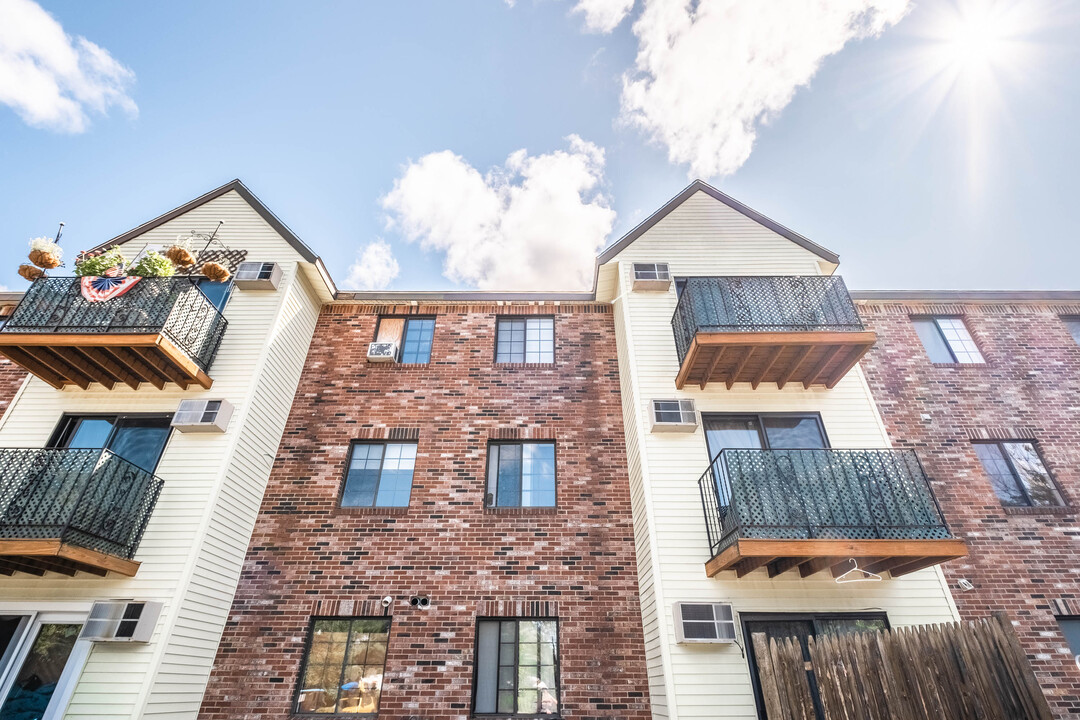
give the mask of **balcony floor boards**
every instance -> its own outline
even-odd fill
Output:
[[[0,575],[12,575],[15,571],[37,575],[52,572],[73,576],[78,572],[84,572],[104,577],[110,572],[129,577],[135,576],[140,563],[93,550],[68,544],[58,539],[0,539]]]
[[[734,570],[739,578],[761,567],[767,567],[770,578],[797,568],[801,577],[808,577],[830,569],[835,577],[850,569],[850,559],[854,558],[860,567],[876,573],[887,571],[896,577],[967,555],[966,543],[958,539],[918,540],[869,540],[801,539],[769,540],[752,539],[738,541],[705,563],[706,575],[712,577],[723,571]]]
[[[140,383],[147,382],[160,390],[168,384],[175,384],[184,389],[193,384],[209,389],[213,380],[163,334],[109,334],[17,333],[0,333],[0,353],[58,390],[72,384],[86,390],[91,383],[98,383],[111,390],[119,382],[137,390]]]
[[[685,384],[697,384],[703,389],[711,382],[724,382],[729,390],[736,382],[748,382],[756,389],[761,382],[776,383],[781,389],[789,382],[801,383],[806,389],[817,384],[831,389],[848,373],[877,340],[873,331],[847,332],[813,331],[809,332],[698,332],[691,343],[676,378],[676,386],[681,389]]]

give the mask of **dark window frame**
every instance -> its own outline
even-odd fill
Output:
[[[1080,315],[1060,315],[1059,318],[1065,326],[1066,330],[1072,337],[1076,344],[1080,346],[1080,327],[1078,329],[1076,333],[1074,333],[1072,328],[1069,327],[1069,323],[1074,323],[1080,326],[1080,319]]]
[[[386,662],[389,657],[393,626],[392,615],[376,616],[369,615],[345,616],[314,615],[309,618],[300,665],[290,709],[290,716],[314,718],[376,718],[386,687],[385,681],[380,687],[379,698],[375,713],[310,713],[297,710],[307,668],[314,634],[316,621],[340,621],[373,620],[386,621],[387,625],[386,631],[387,637],[386,650],[383,660],[383,675],[385,679]],[[351,625],[346,645],[342,668],[342,674],[347,663],[352,630]]]
[[[740,613],[736,625],[742,633],[752,684],[752,688],[758,717],[764,720],[767,716],[757,670],[757,663],[751,636],[746,625],[751,622],[761,622],[776,621],[809,622],[815,625],[815,637],[817,637],[816,622],[821,619],[832,620],[844,620],[879,619],[884,621],[885,629],[889,631],[892,627],[887,614],[884,610],[817,612],[803,613],[767,612]]]
[[[797,448],[773,448],[770,443],[762,419],[795,418],[805,419],[810,418],[815,419],[826,449],[832,448],[831,443],[820,413],[816,412],[774,412],[770,413],[748,412],[704,412],[700,413],[703,433],[703,440],[706,446],[706,453],[709,454],[707,422],[711,419],[717,418],[732,419],[754,419],[758,424],[763,446],[761,449],[766,450],[775,449],[780,450]],[[709,457],[710,461],[714,461],[716,457]],[[743,449],[741,448],[725,448],[729,449]],[[760,448],[745,448],[749,449],[758,449]]]
[[[346,510],[360,508],[382,509],[399,508],[403,509],[411,507],[416,473],[414,460],[413,474],[410,483],[409,503],[403,506],[397,505],[377,505],[378,492],[382,481],[382,473],[386,458],[386,445],[413,445],[417,447],[417,453],[415,457],[419,457],[418,440],[359,439],[355,439],[350,442],[341,479],[337,501],[337,508]],[[378,474],[371,505],[343,505],[343,501],[346,490],[351,463],[355,448],[360,445],[383,445],[383,451],[381,455]]]
[[[972,440],[971,445],[995,445],[999,446],[999,451],[1006,463],[1014,481],[1026,501],[1024,505],[1006,505],[994,490],[994,495],[1004,507],[1051,508],[1069,507],[1070,504],[1063,491],[1061,485],[1057,482],[1037,440],[1029,438],[1011,438],[1006,440],[980,439]],[[1048,480],[1062,502],[1056,505],[1038,504],[1033,503],[1030,495],[1022,480],[1019,472],[1008,452],[1000,446],[1011,443],[1020,444],[1030,444],[1034,450],[1047,475]],[[979,466],[985,475],[990,475],[978,456]]]
[[[533,439],[525,440],[489,440],[487,444],[487,452],[485,458],[484,485],[484,496],[483,507],[493,509],[550,509],[558,507],[559,487],[558,479],[559,475],[558,468],[559,451],[557,440]],[[491,452],[492,447],[501,446],[524,445],[528,444],[537,445],[547,444],[553,446],[553,488],[555,495],[555,502],[551,505],[501,505],[497,504],[497,493],[489,504],[489,495]],[[521,467],[518,474],[518,493],[520,498],[524,461],[524,451],[522,451]]]
[[[931,321],[938,335],[951,358],[951,362],[943,363],[938,362],[930,358],[928,349],[920,336],[920,342],[923,346],[928,358],[935,364],[974,366],[987,365],[987,356],[982,346],[971,331],[967,319],[964,315],[952,314],[918,314],[909,316],[914,330],[914,321]],[[981,362],[963,362],[958,359],[955,350],[937,322],[938,319],[958,320],[960,321],[979,354]]]
[[[556,363],[557,331],[556,315],[549,315],[500,314],[495,316],[495,337],[493,359],[495,365],[547,365]],[[499,328],[501,323],[505,321],[526,321],[525,342],[527,347],[528,339],[527,319],[548,319],[552,320],[551,362],[530,362],[525,359],[521,361],[512,360],[502,361],[498,360],[499,352]],[[523,358],[527,358],[527,350],[523,350]]]
[[[171,421],[174,413],[118,413],[96,412],[86,413],[64,412],[61,416],[49,438],[45,448],[54,449],[61,449],[66,448],[77,426],[77,421],[84,419],[109,419],[113,420],[113,426],[106,440],[102,449],[108,451],[109,445],[115,437],[120,420],[131,419],[162,419]],[[168,428],[162,450],[152,468],[146,471],[154,475],[161,459],[168,447],[173,431],[171,424]]]
[[[563,686],[561,676],[561,651],[562,631],[559,617],[524,617],[515,615],[502,617],[498,616],[477,616],[474,625],[472,686],[471,693],[470,716],[480,718],[516,718],[552,720],[562,720],[562,708]],[[555,714],[484,713],[476,711],[476,691],[478,686],[479,666],[478,642],[480,624],[485,621],[504,622],[540,621],[554,622],[556,631],[555,678],[557,689],[557,709]],[[518,686],[517,659],[519,652],[519,643],[520,631],[515,629],[514,697],[516,706]],[[498,668],[498,658],[496,658],[496,673]]]
[[[430,364],[432,355],[434,348],[434,341],[435,329],[437,326],[437,315],[433,314],[416,315],[404,314],[387,314],[385,315],[379,315],[376,322],[374,336],[372,342],[377,342],[380,327],[384,319],[400,319],[405,321],[403,327],[402,333],[395,356],[395,362],[399,364],[416,365],[420,366]],[[432,339],[428,354],[428,361],[423,363],[403,363],[402,360],[410,320],[430,320],[433,322],[432,333]]]

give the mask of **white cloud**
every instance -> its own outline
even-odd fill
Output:
[[[582,14],[586,31],[597,33],[611,33],[629,13],[633,8],[635,0],[578,0],[571,13]]]
[[[381,202],[390,214],[390,225],[400,230],[407,240],[420,242],[422,248],[445,252],[443,275],[453,280],[487,290],[581,290],[591,288],[595,257],[612,228],[616,215],[599,189],[604,169],[604,150],[572,134],[567,138],[569,149],[530,157],[524,149],[512,153],[504,165],[482,174],[461,157],[449,151],[431,153],[408,165]]]
[[[644,9],[632,27],[640,42],[635,69],[623,78],[622,119],[639,128],[667,149],[669,161],[688,165],[692,175],[709,177],[734,173],[749,157],[759,126],[778,114],[791,101],[797,89],[808,84],[825,58],[840,51],[851,40],[877,35],[903,17],[909,9],[909,0],[645,0]]]
[[[11,106],[28,125],[77,134],[88,127],[87,111],[105,114],[111,106],[118,106],[133,116],[137,113],[137,107],[128,92],[135,79],[134,72],[118,62],[104,49],[84,38],[69,36],[52,16],[32,0],[0,0],[0,103]]]
[[[346,281],[350,289],[369,290],[384,290],[398,276],[400,268],[389,244],[381,240],[374,240],[357,253],[356,259],[349,269]]]

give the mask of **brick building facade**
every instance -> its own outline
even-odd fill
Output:
[[[942,565],[962,617],[978,619],[1002,608],[1009,613],[1055,713],[1060,717],[1080,715],[1080,671],[1062,631],[1064,623],[1080,619],[1080,484],[1080,349],[1066,322],[1080,314],[1078,293],[933,293],[856,293],[862,318],[878,335],[878,342],[861,364],[895,446],[917,448],[952,531],[969,542],[970,556]],[[1002,442],[1013,448],[1034,446],[1059,495],[1025,497],[1021,483],[1014,496],[995,488],[980,452],[997,455]],[[915,322],[932,318],[960,320],[978,349],[982,362],[932,362]],[[1007,487],[1013,472],[1029,472],[1016,463],[1005,463],[995,481]]]
[[[649,708],[612,309],[604,303],[501,303],[477,301],[416,305],[335,304],[323,308],[265,496],[200,715],[207,720],[289,717],[310,689],[300,682],[314,618],[391,617],[378,710],[379,718],[466,718],[473,714],[478,625],[482,618],[557,619],[558,713],[567,718],[647,718]],[[499,442],[554,442],[556,499],[554,507],[488,507],[488,457]],[[341,507],[346,466],[355,467],[353,456],[379,440],[415,444],[415,464],[407,507]],[[429,361],[406,364],[367,362],[365,355],[381,324],[403,315],[435,319]],[[554,362],[496,362],[496,322],[506,318],[553,318]],[[332,706],[332,698],[320,696],[307,704]],[[409,603],[427,597],[429,608]]]

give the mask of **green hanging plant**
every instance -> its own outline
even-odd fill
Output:
[[[110,268],[126,265],[127,261],[119,248],[114,246],[96,255],[79,259],[75,264],[75,276],[100,276]]]
[[[175,267],[172,261],[168,258],[152,250],[148,251],[128,269],[128,274],[133,276],[150,277],[169,277],[175,274]]]

